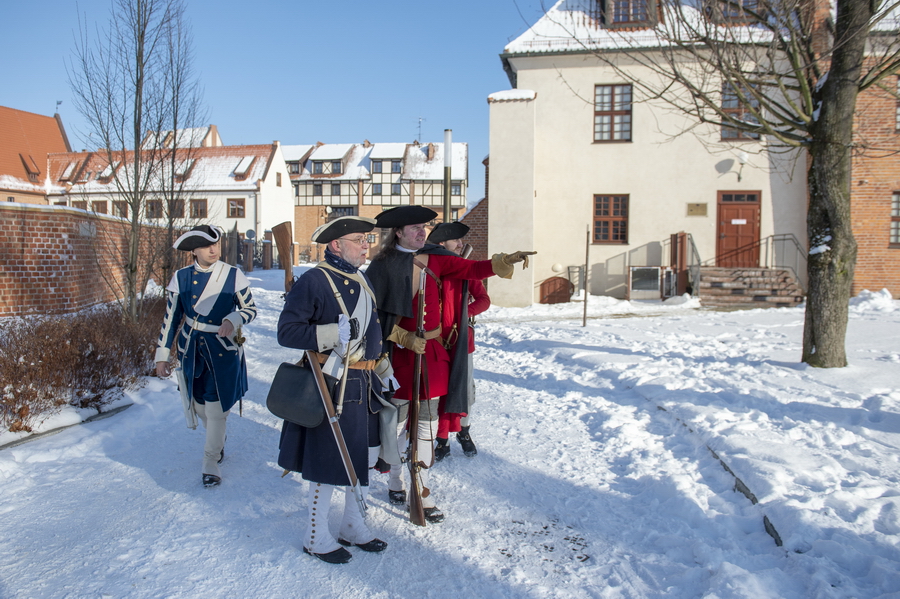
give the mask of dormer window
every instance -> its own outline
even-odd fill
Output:
[[[237,166],[234,170],[234,175],[237,180],[241,180],[245,179],[248,175],[256,156],[244,156],[241,160]]]
[[[315,161],[313,164],[313,174],[323,174],[324,172],[324,165],[322,161]]]
[[[750,13],[755,13],[761,17],[760,10],[764,8],[760,4],[760,0],[705,0],[705,6],[704,10],[710,20],[716,23],[739,24],[745,24],[757,21],[758,17]]]
[[[103,181],[109,181],[113,176],[120,164],[119,162],[114,162],[109,164],[101,171],[97,175],[97,179]]]
[[[63,171],[62,175],[60,177],[60,181],[68,181],[72,180],[76,173],[79,162],[77,161],[72,161],[67,165]]]
[[[193,159],[190,159],[183,161],[178,165],[177,164],[175,171],[176,180],[180,182],[187,180],[193,167],[195,160]]]
[[[26,156],[22,154],[19,154],[21,160],[26,171],[29,181],[33,182],[37,182],[40,174],[40,170],[37,165],[32,156]]]
[[[331,166],[332,164],[332,174],[341,174],[342,172],[342,162],[340,161],[332,161]]]
[[[655,25],[658,21],[658,7],[657,0],[599,0],[599,20],[607,28],[642,26],[647,27]]]

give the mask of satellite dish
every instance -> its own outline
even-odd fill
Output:
[[[248,229],[245,234],[246,239],[254,239],[256,235],[255,231],[251,229]]]

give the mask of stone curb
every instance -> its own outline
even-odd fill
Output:
[[[37,439],[53,435],[72,427],[104,419],[123,411],[135,404],[132,403],[117,407],[108,411],[99,413],[91,416],[81,422],[30,435],[21,439],[16,440],[0,446],[0,451],[9,448],[24,444]]]

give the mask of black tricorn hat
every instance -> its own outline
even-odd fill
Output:
[[[441,243],[449,240],[460,239],[468,233],[470,229],[468,226],[460,222],[453,222],[449,223],[441,223],[434,227],[426,240],[430,243]]]
[[[427,223],[437,217],[437,213],[430,209],[420,205],[407,205],[388,209],[376,216],[377,226],[381,228],[395,228],[410,225]]]
[[[189,231],[181,235],[173,244],[173,248],[184,251],[191,251],[195,249],[209,246],[214,244],[220,240],[222,234],[218,228],[208,225],[200,225],[194,227]]]
[[[371,218],[356,216],[343,216],[335,219],[318,227],[314,232],[311,239],[313,242],[325,244],[348,234],[360,232],[363,233],[368,232],[375,228],[376,221]]]

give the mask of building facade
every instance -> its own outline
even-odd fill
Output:
[[[658,73],[616,46],[623,36],[636,45],[647,42],[639,32],[655,26],[656,3],[652,1],[627,3],[572,0],[557,3],[539,22],[505,47],[501,58],[513,88],[490,95],[490,206],[488,254],[511,247],[537,249],[533,267],[510,281],[496,281],[490,290],[497,305],[526,306],[538,300],[542,282],[582,266],[587,251],[590,294],[628,297],[631,267],[669,265],[672,234],[689,232],[703,264],[730,267],[739,255],[744,267],[763,266],[766,239],[795,239],[799,254],[806,255],[807,159],[803,150],[771,151],[766,138],[710,125],[699,125],[629,82],[658,79]],[[872,158],[871,153],[854,161],[853,217],[855,235],[860,245],[856,292],[865,286],[899,293],[900,201],[897,157]],[[881,93],[877,111],[860,98],[859,131],[896,152],[899,123],[897,97]],[[626,4],[650,8],[638,15],[596,12]],[[643,60],[654,60],[654,49],[650,43],[640,49]],[[723,88],[721,107],[728,111],[735,102]],[[612,29],[618,29],[617,42],[607,40]],[[753,245],[756,249],[748,254],[734,251]],[[805,283],[805,261],[797,274]],[[622,16],[624,25],[612,23]]]
[[[290,181],[280,143],[276,141],[271,144],[234,146],[208,145],[178,149],[173,162],[175,177],[168,176],[169,167],[160,168],[162,175],[152,179],[143,207],[143,220],[152,224],[165,224],[171,213],[177,226],[188,226],[200,223],[216,225],[228,231],[236,230],[243,236],[256,237],[280,223],[293,220],[293,203]],[[114,170],[128,168],[132,153],[123,156],[99,151],[50,154],[48,161],[49,181],[47,199],[51,205],[65,206],[129,219],[132,208],[123,194],[118,191]]]
[[[295,208],[294,239],[297,245],[298,260],[321,260],[324,249],[310,242],[313,231],[320,225],[334,218],[350,215],[373,217],[389,207],[414,204],[432,207],[443,219],[444,205],[444,143],[371,143],[367,141],[359,144],[325,144],[284,146],[284,154],[292,184]],[[450,176],[451,220],[456,220],[465,210],[468,175],[468,144],[456,142],[451,145]],[[380,243],[382,232],[377,229],[370,234],[370,244]]]

